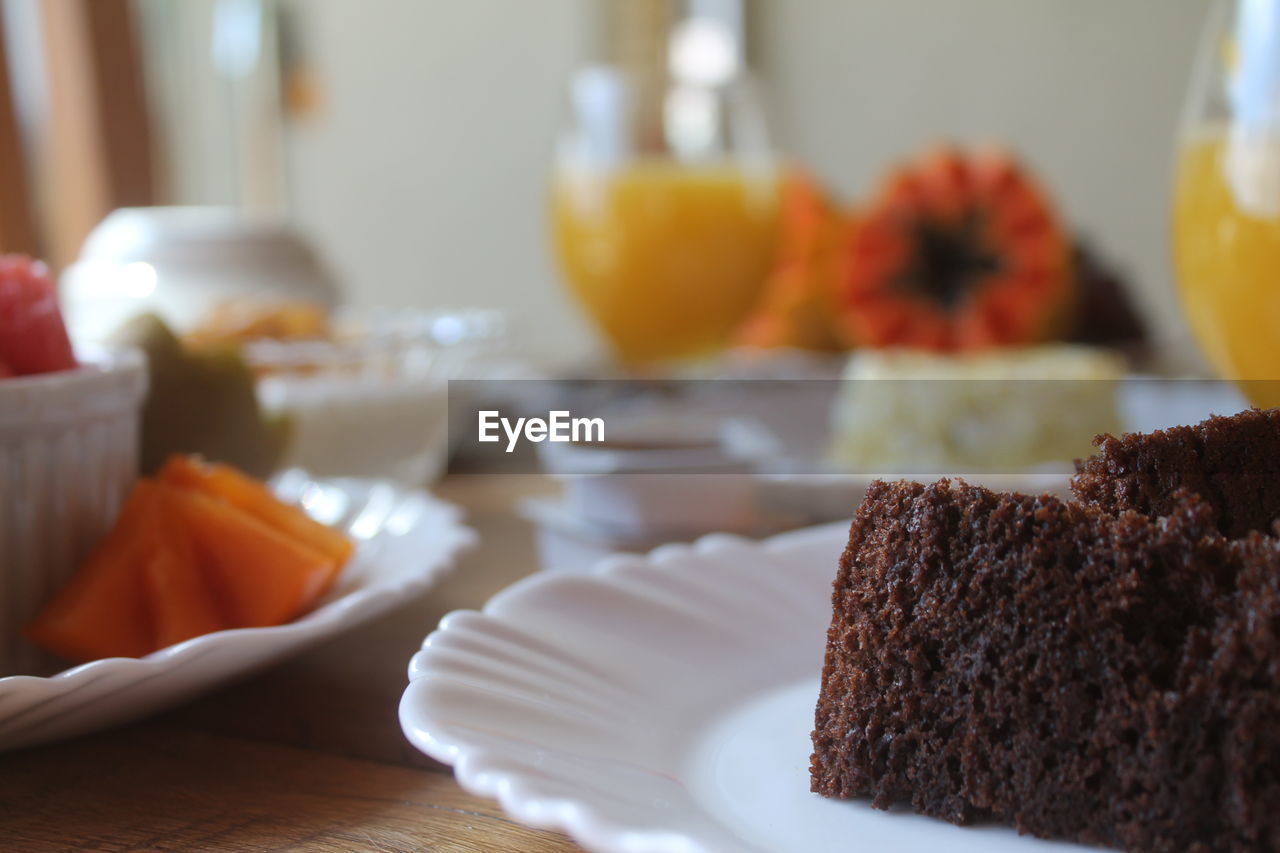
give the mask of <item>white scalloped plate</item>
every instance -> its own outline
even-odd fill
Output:
[[[293,622],[277,627],[227,630],[197,637],[141,658],[111,658],[89,662],[49,677],[18,675],[0,678],[0,750],[36,745],[120,724],[181,703],[230,679],[278,661],[382,613],[433,586],[452,567],[456,553],[474,543],[474,532],[462,524],[459,509],[422,491],[401,488],[386,482],[354,479],[313,481],[296,469],[272,481],[278,495],[301,503],[314,518],[347,531],[357,542],[357,550],[328,595],[314,609]]]
[[[690,546],[664,546],[646,557],[611,557],[591,577],[544,574],[524,580],[494,597],[481,612],[461,611],[447,616],[410,663],[410,683],[400,705],[401,723],[410,740],[430,756],[453,765],[459,783],[474,794],[496,798],[511,816],[528,825],[565,831],[590,850],[618,853],[709,853],[713,851],[1048,851],[1086,848],[1031,839],[996,826],[963,828],[908,813],[875,811],[864,801],[830,801],[808,792],[809,739],[830,610],[830,587],[847,535],[847,523],[789,533],[758,543],[718,534]]]

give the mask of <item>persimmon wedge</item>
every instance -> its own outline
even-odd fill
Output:
[[[167,464],[162,478],[140,480],[123,507],[115,526],[25,631],[30,640],[73,662],[115,656],[140,657],[167,646],[222,629],[281,625],[295,618],[328,589],[354,548],[342,534],[310,520],[299,508],[281,503],[262,485],[235,470],[177,456]]]
[[[333,558],[282,532],[228,502],[218,500],[203,492],[162,483],[156,486],[165,505],[187,531],[214,596],[234,627],[257,627],[283,624],[295,618],[328,588],[340,567]]]
[[[163,648],[198,636],[233,627],[223,613],[209,583],[195,557],[195,550],[183,525],[171,522],[164,527],[161,540],[144,563],[143,576],[148,605],[153,618],[156,647]],[[163,516],[175,515],[167,507],[161,507]]]
[[[318,522],[311,518],[299,507],[282,502],[262,483],[226,465],[206,462],[190,456],[176,455],[169,458],[159,474],[160,481],[171,485],[193,489],[222,500],[333,559],[339,569],[352,554],[354,543],[339,531]]]
[[[23,631],[28,639],[67,660],[77,662],[108,657],[139,657],[156,649],[153,621],[144,591],[144,569],[147,561],[157,548],[161,523],[158,488],[154,482],[143,480],[136,485],[126,502],[115,526],[68,582]]]

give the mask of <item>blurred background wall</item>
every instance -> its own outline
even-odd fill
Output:
[[[598,50],[598,5],[590,0],[360,0],[304,0],[290,16],[314,89],[314,104],[286,130],[287,197],[301,223],[318,239],[359,303],[480,305],[511,310],[533,352],[561,361],[592,350],[592,338],[559,284],[546,233],[547,174],[566,75]],[[780,145],[851,200],[866,192],[886,165],[939,138],[1009,140],[1046,181],[1074,223],[1128,272],[1161,339],[1182,340],[1167,259],[1168,189],[1175,128],[1206,4],[1198,0],[758,0],[749,6],[751,61],[766,87]],[[174,134],[168,180],[176,202],[219,202],[236,200],[218,102],[207,62],[211,2],[147,0],[163,7],[164,37],[150,43],[171,58],[162,88],[161,124]]]

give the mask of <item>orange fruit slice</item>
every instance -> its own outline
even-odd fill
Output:
[[[193,456],[175,455],[169,458],[159,474],[161,481],[173,485],[197,490],[209,496],[223,500],[279,531],[328,556],[335,561],[335,571],[349,559],[354,547],[352,541],[341,532],[312,519],[299,507],[282,502],[262,483],[226,465],[204,462]]]
[[[231,627],[230,621],[221,613],[212,590],[196,557],[195,550],[182,523],[168,507],[161,506],[161,510],[166,522],[162,538],[143,565],[144,586],[155,629],[155,647],[162,648],[202,635]]]
[[[82,661],[107,657],[137,657],[150,653],[156,647],[153,621],[144,594],[143,566],[156,547],[160,522],[157,485],[148,481],[140,481],[131,493],[114,528],[95,549],[71,579],[23,631],[28,639],[70,661]]]
[[[800,171],[791,171],[783,182],[778,261],[764,287],[759,302],[738,332],[738,344],[757,349],[788,348],[822,351],[840,350],[843,345],[833,319],[835,286],[839,248],[852,232],[853,220],[841,212],[825,195],[815,180]]]
[[[188,532],[213,594],[233,627],[252,627],[276,625],[291,621],[327,589],[339,569],[333,558],[285,534],[227,502],[217,500],[202,492],[159,483],[162,498]]]
[[[199,635],[229,628],[280,625],[295,618],[327,590],[354,547],[345,536],[310,519],[301,509],[280,503],[265,486],[226,466],[205,464],[178,456],[167,463],[162,480],[142,479],[132,491],[114,527],[66,585],[25,629],[26,637],[72,662],[114,656],[140,656]]]

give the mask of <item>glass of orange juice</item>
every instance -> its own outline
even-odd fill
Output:
[[[556,250],[569,288],[622,364],[632,367],[698,359],[722,351],[753,304],[771,266],[778,214],[779,176],[759,102],[748,79],[738,73],[724,80],[683,80],[664,71],[644,72],[613,67],[591,67],[580,70],[571,81],[568,120],[559,142],[551,192],[551,223]]]
[[[1206,356],[1222,375],[1237,382],[1256,406],[1280,407],[1280,0],[1233,0],[1214,4],[1188,100],[1179,149],[1173,211],[1173,244],[1177,274],[1185,313]]]

